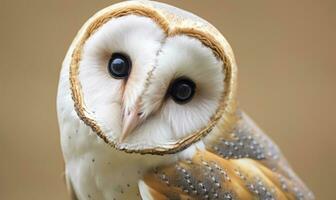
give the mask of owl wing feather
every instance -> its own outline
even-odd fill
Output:
[[[148,172],[144,177],[140,190],[143,199],[163,200],[164,199],[179,199],[183,200],[190,199],[259,199],[263,200],[270,199],[314,199],[312,194],[292,171],[278,149],[270,139],[265,136],[245,114],[240,113],[235,126],[230,134],[218,134],[213,140],[209,140],[205,143],[206,149],[197,151],[191,160],[180,160],[172,164],[161,166]],[[146,198],[142,194],[146,192]]]
[[[208,151],[199,151],[192,160],[184,160],[155,170],[145,176],[144,181],[147,187],[147,191],[151,194],[152,199],[156,200],[167,199],[295,199],[295,195],[288,191],[281,189],[281,183],[277,178],[276,174],[255,160],[246,158],[242,159],[224,159],[217,155]],[[290,182],[286,179],[283,181]]]

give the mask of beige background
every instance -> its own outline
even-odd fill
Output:
[[[227,38],[234,49],[239,66],[240,74],[239,96],[241,105],[279,145],[296,171],[315,193],[318,199],[335,199],[336,159],[335,153],[336,149],[336,105],[336,63],[335,59],[336,47],[336,1],[332,0],[315,1],[305,0],[294,0],[271,1],[267,0],[247,1],[221,0],[213,1],[187,1],[164,1],[191,11],[213,23]],[[66,199],[67,195],[62,177],[63,164],[59,142],[59,136],[55,108],[56,91],[59,71],[63,57],[76,32],[87,19],[98,10],[115,2],[110,0],[55,0],[51,1],[41,0],[20,1],[0,0],[0,110],[0,199],[8,200],[17,199],[37,200],[54,199]]]

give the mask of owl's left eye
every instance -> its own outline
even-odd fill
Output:
[[[131,61],[127,55],[120,53],[113,53],[111,57],[108,64],[108,70],[111,76],[117,79],[122,79],[127,78],[131,70]]]
[[[172,98],[175,102],[180,104],[184,104],[190,101],[193,97],[195,93],[196,84],[190,79],[186,77],[180,77],[172,82],[169,89],[169,93]]]

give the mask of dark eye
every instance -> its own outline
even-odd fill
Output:
[[[171,84],[169,89],[169,93],[172,98],[176,103],[183,104],[189,102],[193,97],[195,93],[196,84],[190,79],[185,77],[180,77],[182,78],[175,79]]]
[[[120,53],[113,53],[111,57],[108,64],[108,69],[111,76],[117,79],[122,79],[127,78],[131,70],[131,61],[128,56],[125,55]]]

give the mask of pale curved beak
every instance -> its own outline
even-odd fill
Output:
[[[124,113],[123,118],[122,133],[120,137],[119,138],[119,142],[123,142],[138,125],[143,121],[141,115],[141,114],[139,111],[139,106],[136,106],[134,110],[130,111],[125,110]]]

